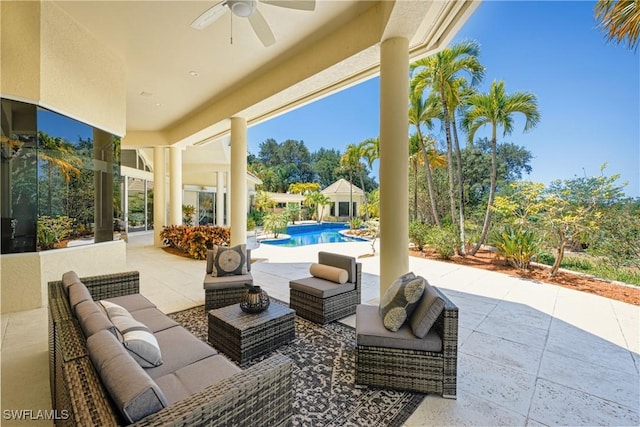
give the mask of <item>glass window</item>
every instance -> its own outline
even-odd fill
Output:
[[[214,193],[208,192],[199,192],[198,199],[198,221],[199,225],[213,225],[215,221],[214,210]]]
[[[119,161],[120,139],[108,133],[45,109],[29,104],[2,99],[2,165],[0,169],[1,183],[0,202],[2,218],[2,253],[43,250],[110,240],[114,240],[114,217],[120,216],[119,179]]]
[[[346,217],[349,216],[349,202],[338,202],[338,216],[342,217]]]

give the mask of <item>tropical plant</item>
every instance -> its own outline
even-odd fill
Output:
[[[434,249],[440,258],[446,260],[451,258],[455,253],[457,247],[459,247],[455,230],[451,225],[444,225],[441,227],[430,227],[428,237],[428,246]]]
[[[355,218],[351,218],[348,222],[349,225],[351,230],[359,229],[363,226],[365,222],[360,218],[358,217],[353,217]]]
[[[322,192],[316,192],[310,193],[305,196],[304,204],[311,209],[316,210],[319,206],[320,210],[320,214],[317,218],[317,222],[321,222],[324,216],[324,207],[332,201],[326,196]]]
[[[468,102],[471,107],[463,120],[463,126],[467,129],[469,141],[473,141],[473,137],[479,128],[491,124],[491,157],[490,188],[482,231],[478,241],[471,251],[471,255],[475,255],[487,237],[491,221],[492,207],[494,201],[497,182],[497,132],[498,126],[502,127],[504,136],[511,134],[513,130],[513,114],[518,113],[524,114],[526,120],[524,128],[525,133],[536,126],[540,119],[540,114],[537,107],[537,97],[529,92],[515,92],[509,95],[505,91],[503,81],[494,81],[488,93],[484,94],[475,94],[469,97]]]
[[[255,209],[259,211],[266,212],[275,208],[276,204],[275,200],[265,191],[258,191],[255,198]]]
[[[359,214],[366,217],[367,212],[370,219],[379,218],[380,212],[380,192],[378,187],[369,192],[365,196],[367,201],[365,213],[365,205],[359,205]]]
[[[160,236],[166,246],[177,249],[195,259],[205,259],[207,250],[212,248],[215,245],[224,245],[228,246],[230,242],[230,230],[228,227],[210,226],[197,226],[174,225],[163,227]]]
[[[279,234],[285,232],[289,221],[289,218],[287,214],[280,214],[270,213],[265,216],[263,220],[263,229],[265,233],[269,233],[273,234],[274,238],[277,238]]]
[[[360,152],[360,157],[366,161],[370,170],[373,166],[373,162],[379,158],[379,138],[369,138],[363,141],[358,145]],[[366,192],[364,180],[364,168],[360,168],[360,177],[361,187],[364,192]],[[365,196],[365,220],[369,220],[368,198]]]
[[[319,191],[321,187],[319,183],[311,182],[306,183],[296,182],[298,183],[293,183],[289,185],[289,193],[296,194],[306,194],[312,192]]]
[[[594,13],[599,26],[605,33],[608,41],[613,41],[617,43],[624,43],[632,50],[637,50],[640,34],[640,1],[636,0],[598,0],[594,8]]]
[[[300,214],[300,204],[296,202],[292,202],[294,203],[288,203],[287,206],[286,213],[290,219],[293,225],[297,219],[298,220],[299,220]]]
[[[508,263],[522,271],[527,270],[530,266],[531,261],[537,256],[541,248],[541,240],[535,231],[514,227],[507,226],[503,230],[495,232],[492,239],[493,244],[501,255],[506,259]]]
[[[196,211],[195,206],[191,205],[185,205],[183,204],[182,206],[183,224],[187,226],[192,226],[193,224],[193,217]]]
[[[413,221],[409,223],[409,239],[419,251],[422,251],[429,241],[430,226],[420,221]]]
[[[61,242],[61,241],[72,233],[75,220],[66,216],[61,216],[54,218],[47,216],[39,216],[37,223],[37,232],[38,244],[41,250],[53,249],[55,245]]]

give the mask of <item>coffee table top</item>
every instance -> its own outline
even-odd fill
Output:
[[[271,303],[267,309],[259,313],[246,313],[241,310],[239,304],[235,304],[215,309],[209,311],[209,315],[213,316],[234,327],[240,330],[244,330],[261,325],[271,320],[276,319],[289,314],[295,314],[294,310],[280,304],[275,303]]]

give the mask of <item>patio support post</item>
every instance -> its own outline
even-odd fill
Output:
[[[226,185],[225,186],[226,190],[225,194],[226,206],[225,211],[226,209],[226,221],[225,225],[230,228],[232,223],[231,210],[232,205],[231,202],[231,186],[230,181],[231,177],[230,172],[226,172],[225,175],[226,179],[225,181]]]
[[[380,297],[382,297],[395,279],[409,270],[408,247],[408,174],[407,161],[409,153],[408,146],[409,65],[408,39],[401,37],[386,39],[381,45],[380,90],[380,244]]]
[[[231,117],[231,178],[230,182],[231,192],[231,242],[231,246],[246,243],[247,203],[247,128],[246,119],[242,117]]]
[[[217,171],[216,176],[216,226],[223,226],[224,224],[224,171]]]
[[[170,188],[169,197],[170,201],[169,208],[169,223],[172,225],[182,225],[182,148],[177,146],[170,146]]]
[[[165,193],[166,181],[165,152],[165,147],[160,146],[156,146],[153,153],[154,157],[153,165],[154,187],[153,213],[154,235],[154,247],[163,247],[162,237],[161,239],[160,235],[162,227],[166,225],[166,204]]]

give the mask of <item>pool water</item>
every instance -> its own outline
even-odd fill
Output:
[[[293,247],[324,243],[331,243],[355,241],[365,241],[362,239],[356,238],[344,237],[338,232],[347,228],[346,224],[340,223],[323,223],[321,224],[299,225],[288,226],[286,233],[291,236],[289,239],[281,240],[276,240],[262,241],[262,243],[267,244],[288,247]]]

